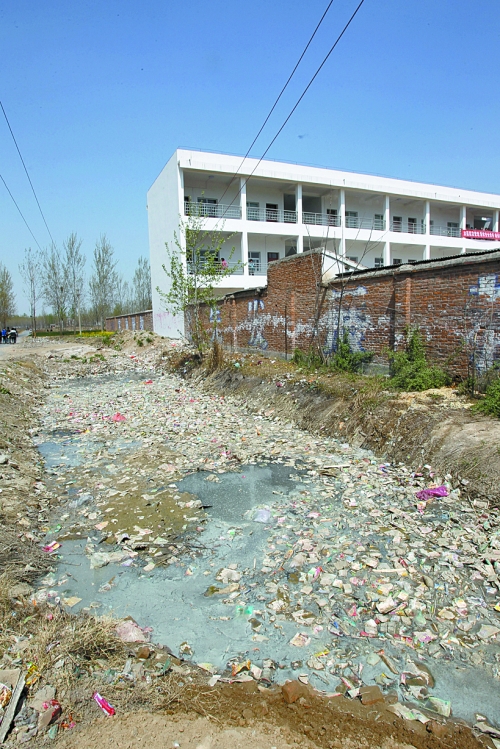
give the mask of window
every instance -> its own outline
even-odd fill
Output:
[[[383,230],[384,228],[384,215],[382,214],[375,214],[374,217],[374,223],[373,228],[376,230]]]
[[[347,256],[347,259],[355,263],[358,263],[358,257],[356,256]]]
[[[293,256],[293,255],[297,254],[297,245],[296,240],[286,240],[285,243],[285,257]]]
[[[415,259],[408,259],[408,263],[413,264],[411,263],[415,263],[418,261]]]
[[[191,201],[191,197],[185,194],[184,199],[184,209],[185,215],[190,215],[190,211],[191,207],[190,205]]]
[[[280,254],[279,256],[279,252],[268,252],[267,255],[267,261],[268,263],[279,260]]]
[[[376,257],[374,260],[374,267],[377,268],[384,267],[384,264],[383,257]]]
[[[394,216],[392,222],[392,230],[396,232],[401,232],[402,230],[402,224],[403,222],[402,217],[398,216]]]
[[[247,220],[260,220],[259,209],[259,202],[255,202],[247,201]]]
[[[337,209],[327,209],[326,214],[327,212],[327,224],[330,226],[339,226],[339,222],[338,211]]]
[[[398,258],[393,258],[392,263],[394,265],[401,265],[402,263],[402,259]]]
[[[417,219],[415,218],[408,218],[408,233],[417,233]]]
[[[359,224],[358,219],[358,211],[346,211],[345,214],[346,220],[345,218],[347,228],[357,228]]]
[[[459,223],[457,222],[447,222],[447,235],[450,236],[455,237],[459,237],[460,235],[459,227]]]
[[[266,203],[266,221],[271,222],[278,222],[278,204]]]

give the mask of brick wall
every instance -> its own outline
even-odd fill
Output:
[[[261,290],[239,292],[224,299],[219,306],[218,333],[227,347],[292,353],[296,347],[306,351],[316,339],[329,352],[335,348],[338,329],[347,330],[352,349],[373,351],[376,361],[387,362],[387,351],[404,348],[406,326],[418,326],[422,333],[429,357],[459,376],[466,376],[472,361],[479,370],[487,369],[500,355],[500,251],[488,252],[352,274],[344,279],[337,278],[327,284],[321,283],[321,253],[312,251],[271,263],[268,272],[268,286]]]
[[[153,331],[153,315],[152,310],[148,310],[131,314],[117,316],[106,318],[106,331],[135,330],[139,331],[142,330]]]

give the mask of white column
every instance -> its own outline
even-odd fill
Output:
[[[495,210],[497,211],[494,211],[493,222],[493,231],[498,232],[499,230],[499,210]]]
[[[241,215],[241,219],[245,221],[247,218],[247,211],[246,188],[246,178],[242,177],[240,179],[240,197]]]
[[[241,258],[243,265],[244,263],[243,272],[244,276],[249,276],[248,261],[248,234],[246,230],[243,230],[241,234]]]
[[[297,183],[296,190],[296,203],[297,221],[300,226],[303,223],[302,208],[302,185]]]
[[[466,225],[467,207],[465,206],[461,206],[460,215],[460,229],[462,230],[466,230]],[[466,246],[462,247],[461,254],[466,254]]]
[[[384,245],[383,259],[383,263],[385,267],[391,265],[391,245],[389,241],[386,241]]]
[[[341,238],[340,253],[341,257],[346,257],[345,234],[344,236],[345,228],[345,190],[341,188],[340,192],[339,205],[339,210],[341,230]]]
[[[430,208],[430,201],[427,200],[425,203],[425,229],[426,241],[424,251],[423,259],[426,260],[430,259],[430,230],[431,226],[430,223],[431,219]]]
[[[391,227],[390,222],[390,196],[386,195],[385,198],[384,214],[385,230],[386,232],[390,231]]]
[[[297,222],[298,226],[297,247],[297,253],[303,253],[303,235],[302,231],[303,221],[302,198],[302,184],[297,184],[296,189],[296,202]]]

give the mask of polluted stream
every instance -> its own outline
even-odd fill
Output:
[[[297,678],[328,694],[341,693],[355,699],[363,685],[376,685],[393,696],[394,712],[411,721],[451,715],[475,723],[478,714],[500,729],[500,598],[498,576],[500,561],[499,517],[496,511],[466,501],[444,477],[434,476],[430,465],[416,470],[379,462],[371,452],[332,439],[313,436],[278,418],[272,409],[251,414],[242,400],[211,395],[171,375],[134,371],[124,374],[55,381],[41,413],[41,428],[34,438],[45,464],[48,484],[58,508],[48,520],[44,547],[54,560],[54,570],[40,582],[37,597],[70,610],[133,620],[137,636],[165,646],[176,656],[204,667],[211,684],[218,679],[257,680],[262,686]]]

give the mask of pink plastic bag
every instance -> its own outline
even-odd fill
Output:
[[[426,501],[434,497],[444,497],[450,495],[446,486],[443,485],[438,487],[430,488],[419,491],[416,495],[417,499]]]
[[[124,416],[118,412],[114,414],[112,418],[112,421],[116,423],[118,422],[122,422],[126,420],[125,416]]]

